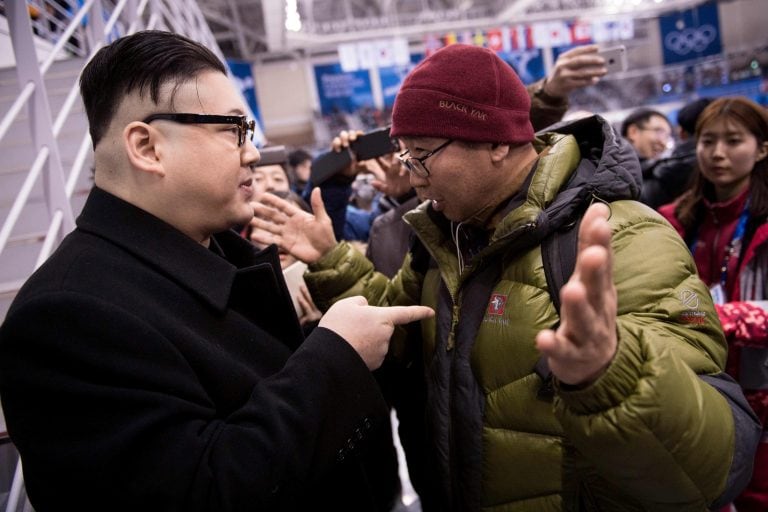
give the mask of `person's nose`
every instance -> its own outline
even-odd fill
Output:
[[[255,164],[259,162],[261,157],[260,153],[256,147],[250,139],[246,138],[245,142],[241,148],[241,162],[244,167],[249,167],[253,171],[255,168]]]
[[[724,141],[717,141],[714,145],[712,152],[712,159],[725,159],[725,150],[726,146]]]
[[[417,175],[414,173],[409,171],[409,181],[411,186],[415,188],[420,187],[426,187],[428,184],[428,179]]]

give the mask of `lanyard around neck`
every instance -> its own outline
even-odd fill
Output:
[[[724,291],[727,280],[728,266],[731,258],[735,255],[739,256],[741,251],[741,247],[740,243],[745,233],[747,224],[749,219],[749,203],[750,199],[748,198],[741,213],[735,230],[730,241],[726,247],[722,263],[720,269],[720,277],[719,282]],[[696,247],[698,239],[698,233],[690,245],[691,255],[695,254]]]

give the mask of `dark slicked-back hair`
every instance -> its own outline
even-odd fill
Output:
[[[224,65],[211,51],[199,44],[181,35],[160,31],[143,31],[122,38],[101,49],[85,67],[80,79],[80,89],[88,119],[94,149],[103,137],[122,99],[135,90],[142,96],[148,93],[155,104],[159,101],[161,87],[170,82],[175,84],[171,99],[177,88],[205,71],[215,71],[226,73]]]
[[[648,108],[641,108],[633,111],[624,119],[621,125],[621,135],[626,138],[630,126],[636,125],[640,128],[644,128],[646,123],[653,117],[657,116],[667,120],[668,125],[669,123],[667,117],[659,111]]]

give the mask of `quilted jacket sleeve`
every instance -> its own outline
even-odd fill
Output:
[[[708,290],[696,276],[695,266],[683,242],[670,226],[648,210],[638,222],[638,203],[619,202],[612,204],[614,279],[618,293],[618,352],[606,372],[594,383],[584,389],[568,389],[560,384],[554,410],[568,437],[579,451],[605,479],[639,499],[650,510],[702,510],[721,496],[729,483],[735,443],[734,415],[727,399],[704,379],[722,373],[725,362],[726,344]]]
[[[399,272],[390,280],[384,275],[375,271],[372,263],[361,253],[346,242],[341,242],[330,252],[309,267],[309,272],[304,275],[307,287],[319,308],[325,312],[334,302],[346,297],[360,295],[364,296],[371,305],[383,306],[419,304],[422,276],[411,268],[410,253],[406,258]]]

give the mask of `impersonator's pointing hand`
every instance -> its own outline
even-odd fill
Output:
[[[405,324],[433,316],[434,312],[431,308],[424,306],[403,306],[381,307],[369,306],[366,299],[360,295],[340,300],[333,305],[320,320],[318,325],[333,331],[347,341],[356,351],[371,370],[378,368],[382,363],[387,353],[391,336],[395,325]]]

